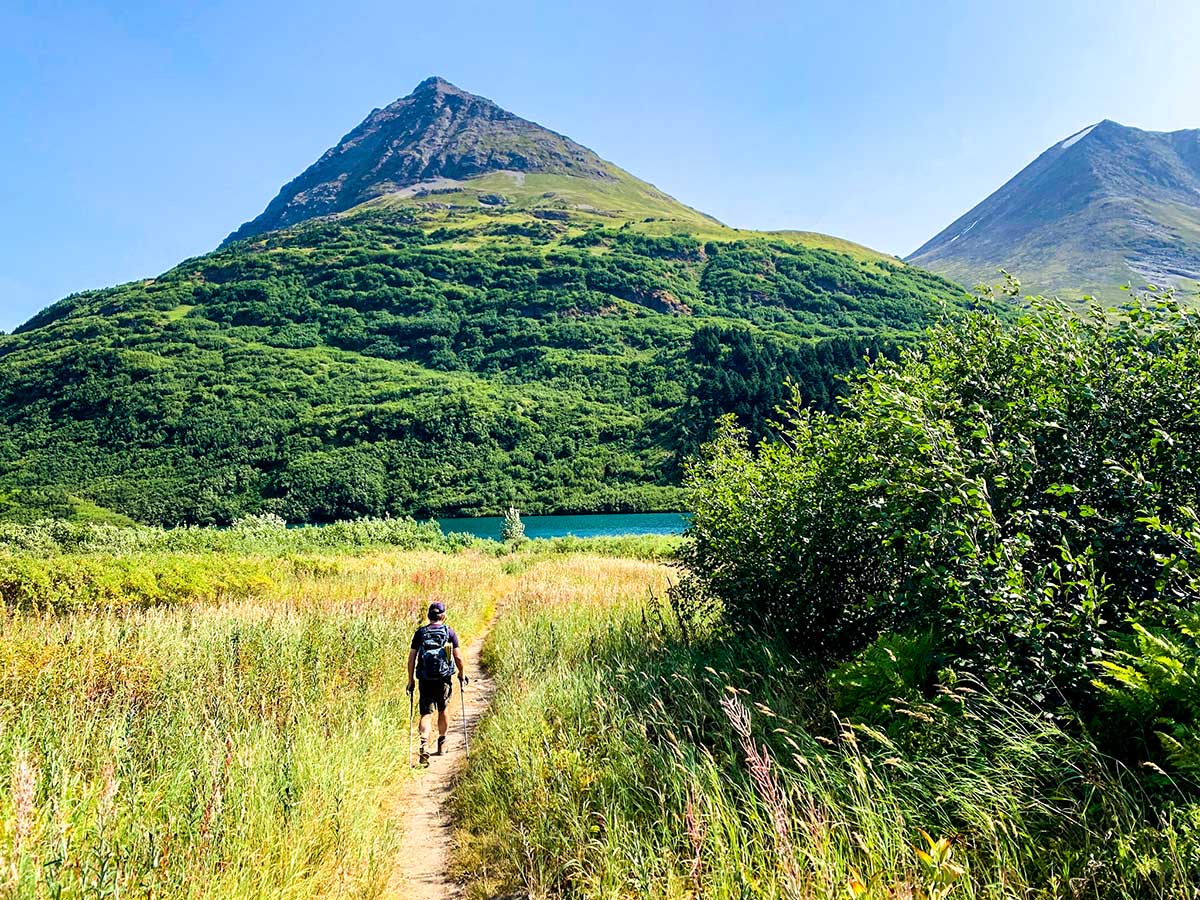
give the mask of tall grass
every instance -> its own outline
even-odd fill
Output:
[[[566,537],[507,544],[459,534],[443,535],[435,523],[420,524],[404,519],[366,519],[316,527],[289,528],[273,517],[247,518],[231,529],[188,527],[169,529],[48,520],[30,525],[0,523],[0,606],[28,610],[59,610],[145,608],[169,604],[218,603],[233,599],[287,597],[312,588],[311,576],[365,571],[355,560],[420,549],[431,551],[504,557],[506,571],[525,570],[544,559],[577,554],[668,561],[678,554],[682,537],[653,535],[588,538]],[[296,574],[306,581],[300,589],[292,583]]]
[[[443,599],[464,638],[476,634],[515,583],[500,560],[474,553],[413,552],[263,561],[266,583],[252,595],[176,599],[166,604],[78,603],[50,612],[37,604],[5,607],[0,656],[0,897],[374,897],[381,891],[394,861],[404,790],[408,702],[404,691],[409,637],[430,599]]]
[[[1082,734],[960,684],[931,703],[903,705],[888,730],[846,722],[828,713],[810,685],[797,684],[769,651],[750,641],[685,643],[666,611],[645,596],[662,583],[661,570],[631,569],[618,583],[529,594],[526,602],[502,615],[484,651],[499,683],[494,708],[475,743],[470,766],[455,795],[462,872],[474,876],[475,897],[517,890],[534,897],[998,898],[1057,897],[1196,897],[1200,881],[1200,806],[1184,799],[1154,807],[1138,792],[1137,781],[1108,762]]]
[[[398,550],[431,549],[454,551],[480,543],[469,535],[444,535],[435,522],[420,523],[408,518],[367,518],[318,526],[288,527],[282,519],[270,515],[245,517],[229,528],[196,526],[166,527],[46,520],[30,524],[0,522],[0,553],[45,555],[98,553],[117,555],[136,553],[183,554],[227,554],[267,556],[294,554],[349,553],[383,549]]]

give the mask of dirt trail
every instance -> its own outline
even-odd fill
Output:
[[[445,756],[431,756],[428,769],[416,769],[414,779],[404,786],[405,796],[400,799],[403,834],[400,848],[384,896],[396,900],[425,900],[429,898],[452,900],[463,896],[462,888],[445,874],[453,847],[453,831],[446,802],[453,780],[466,760],[462,723],[463,708],[458,686],[455,682]],[[471,681],[465,693],[465,713],[468,732],[474,732],[479,719],[489,704],[493,686],[480,664],[480,658],[485,633],[465,649],[464,664]],[[437,726],[435,717],[431,731],[431,750],[436,740]],[[414,762],[419,738],[414,724],[413,749]]]

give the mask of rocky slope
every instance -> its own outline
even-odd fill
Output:
[[[563,136],[506,111],[488,99],[468,93],[436,76],[419,84],[411,94],[373,112],[334,147],[284,188],[259,216],[241,226],[228,240],[236,240],[294,224],[319,216],[341,212],[378,197],[394,194],[409,197],[428,192],[443,192],[461,182],[489,173],[501,172],[565,176],[615,184],[625,175],[588,149]]]
[[[1200,129],[1167,133],[1143,131],[1106,120],[1083,130],[1052,146],[1001,188],[914,252],[907,260],[965,284],[996,282],[1001,266],[1019,278],[1026,291],[1077,299],[1088,293],[1104,298],[1119,296],[1119,286],[1173,285],[1190,294],[1200,278]]]

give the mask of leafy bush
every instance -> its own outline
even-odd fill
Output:
[[[216,556],[186,556],[155,554],[139,554],[128,556],[89,556],[67,555],[41,559],[28,556],[0,556],[0,608],[63,612],[75,609],[123,609],[194,603],[211,603],[230,598],[244,598],[269,589],[272,585],[271,575],[262,562],[251,559]]]
[[[720,602],[728,622],[777,636],[793,651],[826,664],[849,658],[885,631],[930,628],[944,662],[1000,690],[1017,690],[1039,701],[1084,700],[1092,694],[1095,660],[1131,619],[1158,619],[1166,602],[1160,587],[1172,537],[1147,523],[1173,521],[1200,496],[1200,324],[1169,299],[1152,306],[1135,305],[1115,324],[1099,311],[1083,318],[1051,304],[1036,306],[1012,329],[990,314],[975,313],[934,329],[925,349],[878,361],[851,388],[839,417],[795,407],[780,427],[781,439],[751,450],[747,433],[728,424],[689,477],[693,540],[684,556],[698,590]]]
[[[856,722],[895,723],[895,709],[917,703],[928,694],[936,680],[938,656],[932,631],[919,631],[896,634],[884,634],[857,656],[831,672],[829,676],[832,707],[839,715]]]
[[[435,522],[420,523],[408,518],[372,518],[335,522],[324,526],[288,527],[282,518],[268,514],[241,517],[230,529],[190,526],[168,529],[151,526],[122,526],[47,520],[28,525],[0,522],[0,553],[35,555],[150,552],[199,554],[218,553],[277,555],[312,552],[353,552],[371,548],[460,550],[476,542],[466,534],[444,535]]]
[[[68,494],[59,487],[10,492],[6,494],[0,493],[0,522],[9,521],[28,523],[45,518],[69,519],[73,517],[74,507]]]

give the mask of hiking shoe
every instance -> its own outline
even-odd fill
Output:
[[[426,746],[422,744],[419,749],[418,760],[420,765],[428,765],[429,761],[430,755]]]
[[[446,740],[446,736],[440,736],[437,741],[437,747],[435,755],[440,756],[444,755],[444,745]]]

